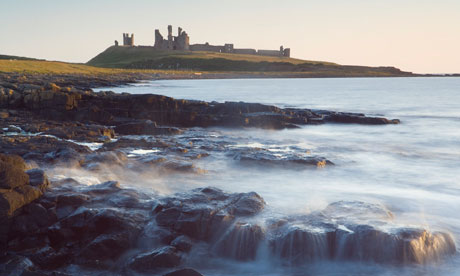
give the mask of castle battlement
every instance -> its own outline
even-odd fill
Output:
[[[290,57],[290,48],[284,48],[282,45],[279,50],[258,50],[250,48],[242,49],[244,48],[235,48],[233,43],[227,43],[223,45],[212,45],[207,42],[203,44],[190,44],[190,39],[187,33],[179,26],[177,36],[173,36],[173,32],[172,25],[168,25],[168,35],[165,39],[158,29],[155,30],[155,39],[153,48],[157,50],[168,50],[175,51],[173,50],[188,51],[204,51],[224,53],[244,54],[268,56]],[[123,46],[134,46],[134,34],[129,35],[128,33],[123,33]],[[118,41],[114,44],[118,47]]]

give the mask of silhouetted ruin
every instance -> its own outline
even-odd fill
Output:
[[[126,46],[134,46],[134,34],[130,34],[132,35],[130,37],[128,33],[123,33],[123,45]]]
[[[168,35],[165,39],[158,29],[155,30],[155,39],[153,48],[157,50],[169,50],[192,51],[204,51],[224,53],[245,54],[267,56],[290,57],[290,48],[284,48],[282,45],[279,50],[258,50],[250,48],[235,48],[234,44],[228,43],[221,45],[212,45],[207,42],[203,44],[190,44],[190,39],[187,33],[179,27],[177,36],[173,36],[173,32],[172,25],[168,25]],[[134,46],[134,34],[131,34],[131,38],[128,33],[123,33],[123,46]],[[118,46],[117,42],[114,46]]]

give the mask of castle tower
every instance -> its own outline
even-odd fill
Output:
[[[129,36],[129,33],[123,33],[123,45],[126,46],[134,46],[134,34],[131,34],[131,36]]]
[[[290,57],[291,53],[290,48],[286,48],[285,50],[284,48],[283,56],[286,57]]]
[[[171,50],[173,49],[173,40],[172,29],[172,25],[168,25],[168,49]]]
[[[155,29],[155,37],[154,48],[158,49],[162,49],[163,45],[164,38],[163,37],[158,29]]]

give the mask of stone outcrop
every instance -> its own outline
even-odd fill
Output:
[[[336,202],[321,211],[309,214],[282,218],[264,217],[265,202],[257,193],[227,193],[211,187],[197,189],[164,197],[148,195],[133,189],[124,188],[114,181],[91,186],[83,186],[71,178],[58,182],[41,198],[23,207],[20,213],[9,219],[10,228],[3,232],[4,238],[8,245],[4,259],[11,266],[0,268],[0,273],[14,270],[23,271],[36,271],[48,275],[54,275],[52,271],[64,271],[71,263],[74,269],[82,268],[128,274],[141,273],[160,275],[202,275],[196,271],[182,266],[202,265],[203,259],[196,263],[193,257],[194,252],[201,251],[209,258],[215,256],[247,263],[258,258],[261,246],[268,250],[266,258],[274,258],[289,266],[303,265],[319,260],[336,260],[369,261],[388,264],[422,264],[436,262],[456,252],[454,241],[449,234],[442,232],[430,232],[422,228],[407,228],[392,224],[393,214],[381,205],[359,202]],[[40,186],[44,178],[39,171],[28,171],[31,183]]]
[[[41,196],[49,184],[47,177],[42,170],[35,169],[24,171],[26,166],[23,160],[18,156],[12,156],[0,154],[0,216],[12,216],[16,210],[28,204]]]
[[[284,260],[291,265],[296,265],[324,259],[337,260],[370,261],[378,263],[411,264],[422,264],[438,261],[445,257],[456,253],[455,243],[449,234],[438,232],[431,233],[421,228],[406,228],[391,224],[392,214],[382,206],[360,202],[337,202],[330,205],[322,212],[276,221],[270,226],[272,233],[270,240],[270,244],[273,254]]]
[[[256,193],[227,194],[218,189],[212,188],[195,189],[188,193],[178,194],[173,197],[166,198],[155,207],[156,221],[159,226],[163,226],[195,239],[209,241],[215,239],[218,234],[225,230],[235,221],[236,217],[243,216],[252,216],[257,214],[264,208],[265,204],[264,200]]]
[[[42,196],[45,190],[50,185],[44,171],[38,169],[26,170],[27,166],[22,158],[18,156],[0,154],[0,257],[4,251],[11,229],[11,218],[15,216],[19,212],[28,205]],[[36,219],[40,219],[38,216]]]
[[[55,78],[52,82],[31,77],[22,80],[16,75],[0,75],[0,108],[4,108],[27,111],[49,120],[62,121],[73,121],[93,125],[86,133],[93,131],[94,136],[99,135],[109,137],[113,135],[111,131],[100,128],[96,129],[94,123],[115,126],[121,134],[159,134],[178,133],[175,128],[163,128],[164,126],[189,127],[211,127],[215,126],[234,127],[253,127],[271,129],[295,128],[300,125],[311,124],[330,123],[385,124],[396,124],[400,121],[377,117],[368,117],[363,114],[353,113],[334,112],[321,110],[317,111],[306,109],[283,109],[272,106],[259,104],[238,102],[229,102],[223,103],[180,100],[158,95],[142,95],[116,94],[112,92],[93,93],[88,88],[101,84],[99,78],[92,83],[90,79],[82,91],[83,79],[79,80],[74,77],[67,77],[71,80]],[[70,128],[66,131],[49,129],[50,132],[63,137],[78,136],[75,129]],[[84,129],[82,124],[78,129]],[[67,86],[74,82],[74,86]]]

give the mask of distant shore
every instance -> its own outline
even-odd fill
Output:
[[[45,78],[52,76],[61,76],[72,77],[76,80],[80,75],[84,79],[88,76],[92,76],[92,79],[99,79],[103,83],[96,83],[96,85],[103,84],[103,86],[116,86],[143,80],[167,80],[190,79],[236,79],[259,78],[346,78],[389,77],[460,77],[460,74],[416,74],[390,75],[386,74],[376,75],[371,75],[353,72],[343,72],[339,73],[327,72],[262,72],[240,71],[205,71],[183,70],[163,70],[141,69],[125,69],[96,67],[83,64],[70,63],[53,61],[17,59],[0,59],[0,74],[41,75]],[[88,88],[93,88],[98,87],[88,84]]]

